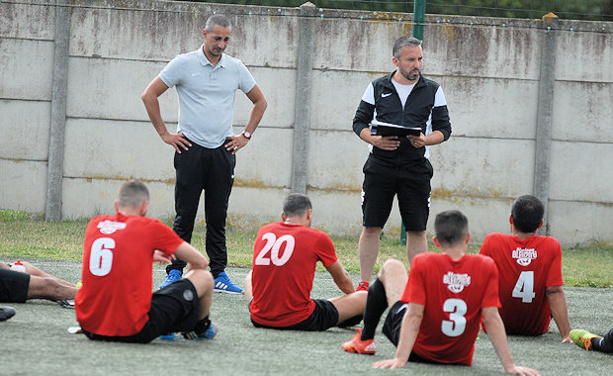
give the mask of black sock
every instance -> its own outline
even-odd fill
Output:
[[[374,338],[377,326],[382,315],[388,307],[387,300],[383,283],[377,278],[369,287],[363,321],[364,325],[362,331],[361,340],[368,340]]]
[[[211,323],[211,322],[208,315],[206,317],[202,319],[197,322],[194,328],[194,332],[199,335],[203,333],[210,327]]]

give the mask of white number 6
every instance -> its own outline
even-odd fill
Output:
[[[99,238],[92,244],[89,262],[89,268],[92,274],[96,276],[103,276],[108,274],[111,270],[113,258],[113,253],[112,251],[115,247],[116,244],[113,238]]]

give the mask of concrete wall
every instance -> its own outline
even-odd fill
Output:
[[[367,147],[351,130],[351,121],[366,85],[372,80],[392,70],[391,46],[398,35],[412,33],[411,15],[320,10],[313,19],[314,41],[311,103],[295,103],[300,9],[274,8],[159,1],[84,1],[71,2],[70,35],[61,214],[63,218],[87,217],[112,211],[112,201],[120,181],[130,178],[145,180],[153,193],[150,216],[167,217],[174,215],[172,149],[160,140],[149,121],[139,96],[147,85],[174,55],[198,48],[202,42],[201,30],[207,17],[214,12],[229,14],[235,26],[228,53],[241,59],[248,66],[268,99],[269,107],[249,146],[238,154],[235,185],[230,204],[230,226],[253,227],[279,217],[282,200],[290,190],[292,178],[292,152],[294,117],[297,106],[311,105],[307,176],[308,192],[315,204],[314,226],[335,233],[358,234],[361,227],[360,193]],[[557,30],[547,30],[540,21],[438,16],[427,16],[424,35],[425,75],[439,82],[446,93],[454,132],[449,142],[430,149],[434,169],[432,214],[456,207],[468,215],[475,240],[492,231],[507,232],[509,207],[516,196],[534,192],[536,150],[535,145],[541,60],[547,52],[556,54],[547,230],[566,246],[593,241],[612,241],[613,207],[613,126],[613,69],[612,23],[561,21]],[[29,0],[13,3],[9,0],[0,3],[0,208],[44,214],[47,197],[47,173],[56,7]],[[173,132],[177,118],[177,100],[174,88],[161,97],[162,115]],[[251,103],[239,92],[234,120],[236,133],[241,132],[248,117]],[[543,39],[546,32],[556,32],[557,51],[542,51]],[[395,208],[386,233],[399,232],[400,217]]]

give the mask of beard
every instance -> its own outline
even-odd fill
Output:
[[[420,75],[420,70],[416,68],[414,68],[414,69],[409,72],[408,72],[401,70],[400,71],[403,77],[410,81],[414,81],[418,79]]]

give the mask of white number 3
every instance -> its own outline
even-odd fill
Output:
[[[111,270],[113,258],[113,254],[112,250],[117,246],[113,238],[100,238],[95,240],[91,248],[89,263],[89,268],[91,273],[96,276],[103,276],[108,274]]]
[[[456,337],[461,335],[466,330],[466,320],[465,316],[467,312],[467,306],[464,300],[458,299],[447,299],[443,305],[443,311],[449,313],[449,320],[443,320],[442,322],[441,329],[444,334],[450,337]]]
[[[256,265],[270,265],[271,260],[275,266],[281,266],[288,262],[293,253],[295,246],[295,238],[291,235],[283,235],[277,239],[275,234],[271,233],[267,233],[261,238],[267,242],[257,255],[255,262]],[[281,248],[285,243],[285,248],[281,257],[280,255]],[[270,257],[267,256],[268,252],[270,252]]]

